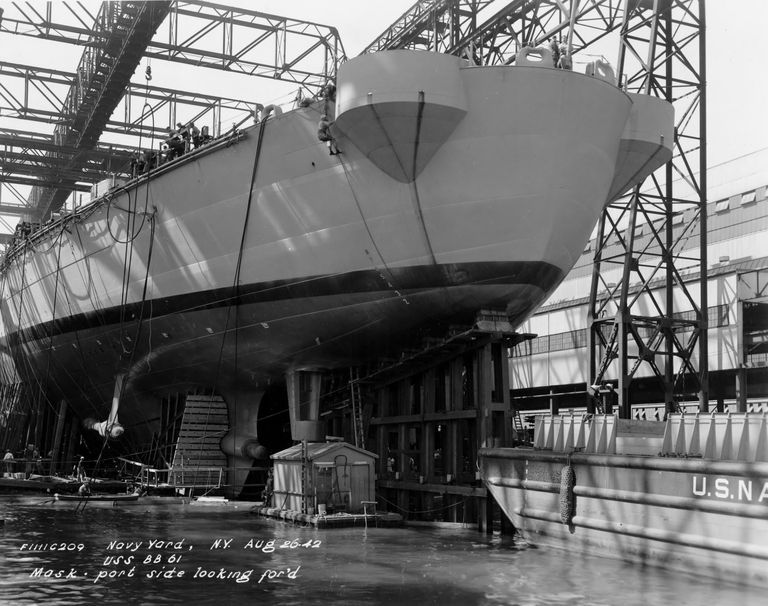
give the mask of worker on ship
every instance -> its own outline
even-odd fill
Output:
[[[36,447],[32,444],[28,444],[25,453],[25,478],[28,479],[34,470],[34,466]]]
[[[130,162],[130,168],[131,176],[135,177],[139,175],[143,172],[143,157],[141,152],[136,151],[133,155]]]
[[[255,103],[254,108],[252,115],[255,124],[259,124],[262,120],[266,119],[267,115],[264,111],[265,109],[264,105],[260,103]]]
[[[336,86],[333,82],[329,82],[323,87],[322,95],[326,101],[331,103],[335,102],[336,94]]]
[[[198,148],[201,144],[201,140],[200,131],[195,125],[193,121],[190,121],[186,127],[187,133],[188,131],[190,141],[194,148]]]
[[[205,144],[212,140],[212,137],[209,132],[209,128],[206,124],[202,128],[200,135],[200,146]]]
[[[187,127],[180,122],[176,124],[178,132],[183,144],[183,151],[177,155],[181,155],[190,149],[190,133]]]
[[[5,473],[7,475],[12,475],[14,471],[14,456],[10,449],[7,449],[3,458]]]
[[[331,156],[332,155],[341,154],[337,147],[334,139],[330,132],[330,127],[331,123],[329,122],[327,114],[322,114],[318,127],[318,139],[321,141],[326,142]]]
[[[36,446],[33,453],[34,463],[34,473],[38,475],[43,475],[44,472],[41,454]]]
[[[151,150],[144,150],[141,165],[141,172],[145,173],[156,167],[157,159],[156,151]]]
[[[84,468],[84,458],[85,457],[81,456],[75,469],[75,476],[78,482],[83,482],[86,480],[86,476]]]
[[[558,41],[554,38],[550,38],[550,49],[552,53],[554,67],[559,68],[560,48]]]
[[[557,66],[561,69],[570,70],[572,69],[572,63],[570,55],[569,56],[567,46],[565,43],[561,43],[559,49],[559,58]]]
[[[183,155],[184,151],[184,141],[177,129],[169,128],[169,135],[165,141],[165,145],[167,146],[166,161],[172,161],[175,157]]]
[[[321,92],[321,96],[324,100],[323,109],[323,114],[327,115],[332,113],[334,109],[333,105],[336,99],[336,85],[332,82],[328,82],[323,88]]]
[[[82,497],[91,495],[90,484],[87,480],[86,481],[82,483],[78,490],[78,494]]]

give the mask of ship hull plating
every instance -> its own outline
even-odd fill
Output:
[[[11,251],[5,261],[2,285],[2,341],[6,356],[30,385],[40,386],[49,400],[64,399],[83,416],[106,417],[117,374],[126,375],[120,417],[128,432],[147,437],[157,430],[156,400],[165,393],[214,384],[220,393],[263,393],[265,386],[292,369],[325,369],[357,363],[395,351],[428,329],[470,322],[481,309],[503,310],[516,325],[545,300],[578,258],[621,169],[619,149],[634,145],[623,136],[629,121],[635,123],[632,98],[608,82],[569,71],[529,67],[468,67],[458,59],[423,53],[381,53],[377,82],[391,82],[390,90],[375,90],[354,67],[340,74],[336,137],[343,154],[331,156],[315,134],[322,104],[286,112],[175,161],[48,226]],[[660,163],[669,146],[653,143],[648,154]],[[403,91],[402,82],[412,80],[416,89]],[[401,78],[411,68],[414,78]]]

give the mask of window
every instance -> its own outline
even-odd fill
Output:
[[[530,341],[530,354],[546,353],[549,349],[549,336],[542,336],[534,339]]]
[[[745,205],[753,203],[756,201],[756,193],[757,192],[754,191],[743,194],[741,197],[741,205]]]
[[[517,355],[521,357],[529,355],[583,348],[588,347],[588,329],[579,329],[572,331],[564,332],[536,338],[530,341],[530,349],[526,348],[527,344],[521,344],[520,350]],[[728,308],[727,304],[708,307],[708,324],[710,328],[722,327],[729,325]],[[694,321],[697,317],[693,310],[674,312],[672,318],[679,320]],[[641,326],[637,330],[644,339],[648,339],[654,331],[653,327]],[[608,339],[613,326],[607,325],[602,326],[604,339]],[[676,331],[681,332],[693,330],[693,325],[686,327],[678,327]]]

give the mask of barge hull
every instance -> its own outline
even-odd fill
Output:
[[[483,449],[480,454],[482,475],[488,489],[521,536],[531,542],[558,546],[577,553],[612,556],[628,561],[710,576],[729,583],[768,585],[768,463],[694,460],[649,456],[584,454],[570,455],[519,448]],[[570,497],[563,474],[574,473]]]

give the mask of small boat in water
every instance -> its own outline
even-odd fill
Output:
[[[480,450],[481,474],[487,487],[518,533],[530,543],[553,544],[583,553],[614,556],[630,561],[705,575],[728,582],[768,585],[768,421],[764,414],[734,414],[691,415],[671,414],[666,423],[618,419],[613,415],[543,416],[536,419],[533,447],[489,448]]]
[[[137,494],[93,494],[89,495],[69,494],[62,494],[56,493],[53,498],[57,501],[75,501],[79,502],[84,501],[105,501],[120,502],[137,501],[141,495]]]

